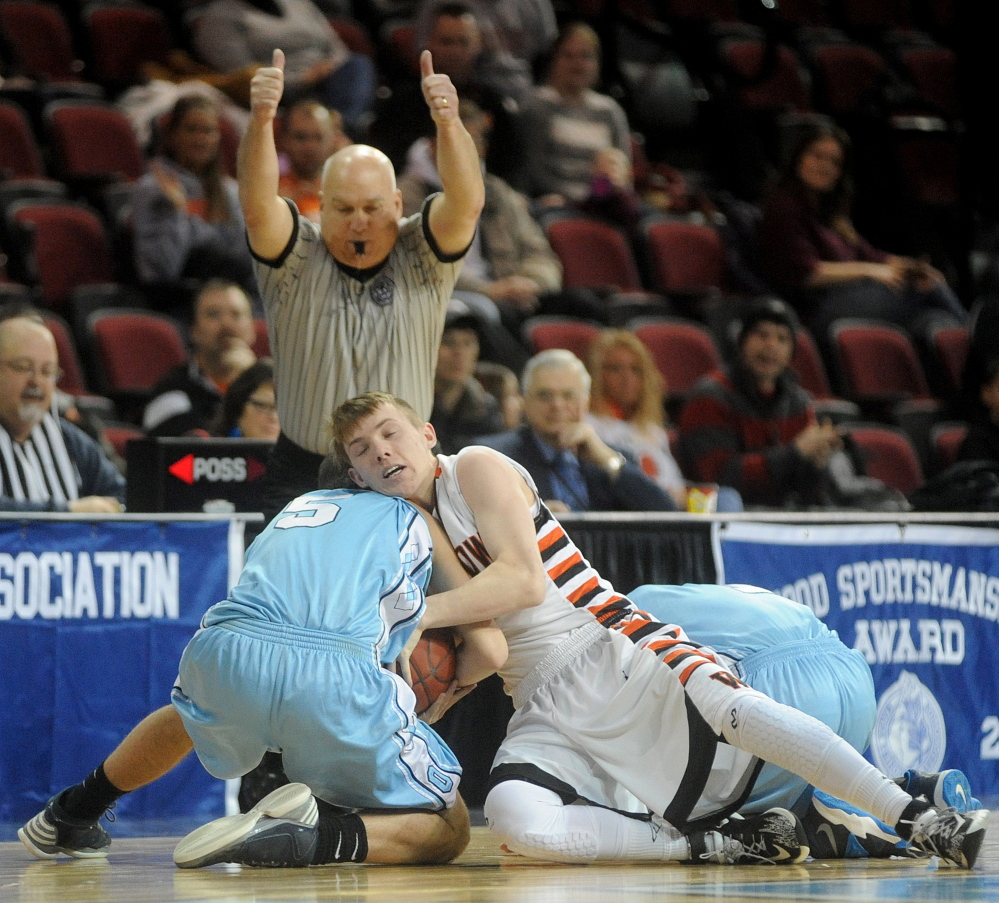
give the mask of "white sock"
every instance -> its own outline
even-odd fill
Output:
[[[737,696],[724,722],[723,735],[727,741],[738,747],[800,776],[816,787],[856,806],[893,826],[912,798],[826,725],[809,715],[777,702],[762,694],[750,693]]]

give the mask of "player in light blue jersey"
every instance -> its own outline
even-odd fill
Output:
[[[752,585],[642,585],[628,594],[635,604],[661,622],[683,624],[688,635],[728,659],[735,673],[747,684],[780,702],[809,714],[828,725],[860,753],[867,749],[873,732],[877,706],[873,677],[861,652],[847,647],[808,607]],[[802,818],[815,858],[911,856],[911,852],[890,826],[859,809],[811,787],[802,777],[766,762],[740,812],[751,815],[778,805],[793,810]],[[953,806],[962,812],[980,807],[963,773],[955,769],[927,775],[912,769],[896,781],[913,796],[925,795],[937,807]]]
[[[268,526],[249,548],[239,581],[225,600],[211,607],[183,654],[170,707],[149,715],[87,781],[61,792],[18,833],[33,854],[49,859],[61,853],[82,858],[105,856],[111,840],[97,821],[107,804],[109,777],[128,776],[114,798],[163,774],[193,746],[206,769],[219,778],[237,778],[258,764],[267,751],[282,752],[289,782],[268,795],[248,812],[218,819],[189,834],[175,849],[174,861],[184,869],[229,862],[260,866],[291,867],[338,862],[446,862],[460,854],[470,837],[467,811],[457,792],[460,768],[452,752],[428,724],[416,717],[414,692],[395,669],[415,643],[429,592],[452,588],[468,579],[438,526],[407,502],[363,491],[321,490],[295,498]],[[457,680],[443,702],[494,671],[506,657],[506,644],[497,628],[484,624],[461,630]],[[88,802],[101,807],[96,814],[80,811]]]

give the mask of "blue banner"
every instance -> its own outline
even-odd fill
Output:
[[[225,522],[86,522],[0,521],[0,653],[3,708],[0,720],[0,822],[18,822],[35,814],[57,790],[83,779],[144,716],[168,703],[181,654],[207,608],[227,595],[233,571],[241,565],[242,527]],[[128,818],[214,817],[223,813],[224,783],[209,776],[192,753],[166,777],[120,800],[116,814]]]
[[[878,697],[877,723],[868,756],[883,772],[895,777],[910,767],[931,772],[954,766],[966,772],[977,795],[999,794],[999,666],[996,659],[999,635],[999,530],[925,525],[802,526],[730,523],[716,527],[715,544],[719,582],[759,585],[810,607],[847,645],[862,651],[871,667]]]

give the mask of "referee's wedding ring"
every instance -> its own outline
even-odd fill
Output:
[[[444,98],[440,98],[441,104],[441,105],[445,107],[449,106],[449,102],[447,98],[443,97]]]

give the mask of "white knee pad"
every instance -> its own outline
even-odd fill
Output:
[[[593,862],[597,857],[598,844],[595,827],[589,818],[588,807],[576,806],[566,807],[559,796],[551,790],[523,781],[504,781],[490,791],[483,806],[487,823],[494,834],[511,851],[525,856],[563,862]]]

